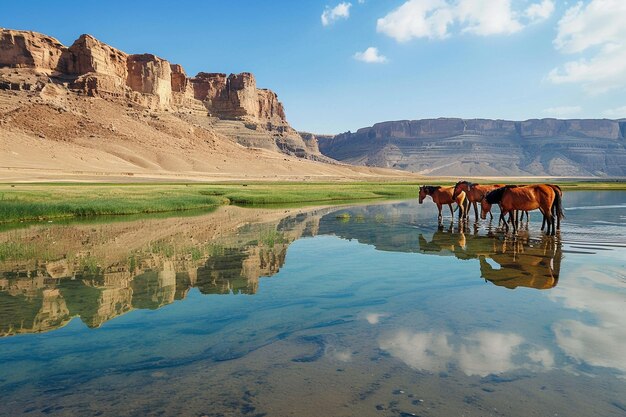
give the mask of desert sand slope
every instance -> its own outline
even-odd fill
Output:
[[[182,66],[151,54],[128,54],[86,34],[81,35],[69,48],[50,36],[34,32],[0,28],[0,181],[85,180],[121,181],[156,180],[228,180],[259,179],[263,180],[396,178],[407,177],[405,173],[388,170],[351,167],[321,155],[314,137],[302,137],[287,121],[284,108],[275,92],[257,87],[255,76],[251,73],[229,74],[202,71],[193,77],[188,77]]]
[[[89,180],[113,181],[162,180],[239,180],[243,179],[284,180],[307,179],[320,180],[344,178],[349,179],[369,179],[381,177],[401,178],[410,176],[400,171],[376,168],[354,167],[337,163],[325,163],[285,154],[269,149],[242,146],[232,135],[249,133],[257,139],[268,133],[249,131],[244,122],[230,121],[228,136],[220,131],[221,120],[196,113],[150,110],[138,105],[121,106],[120,102],[72,94],[60,86],[49,84],[41,92],[0,91],[0,181]]]

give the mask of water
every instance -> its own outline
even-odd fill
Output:
[[[415,416],[622,416],[626,414],[626,192],[569,192],[564,195],[566,214],[560,237],[545,237],[539,232],[541,218],[536,212],[517,238],[504,236],[494,223],[483,222],[460,230],[456,222],[437,228],[435,205],[413,201],[334,208],[263,210],[225,207],[203,216],[95,224],[37,225],[0,234],[0,416],[40,416]]]

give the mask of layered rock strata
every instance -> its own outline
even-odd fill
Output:
[[[323,154],[341,161],[362,165],[396,168],[425,174],[475,176],[496,175],[613,176],[626,176],[626,120],[590,119],[559,120],[555,119],[534,119],[523,121],[476,119],[441,118],[409,121],[396,121],[379,123],[374,126],[319,139],[319,148]]]
[[[252,73],[231,74],[200,72],[194,77],[188,77],[181,65],[171,63],[153,54],[127,54],[88,35],[82,35],[68,48],[54,38],[34,32],[0,29],[0,90],[17,90],[40,91],[48,84],[56,84],[81,95],[123,101],[142,106],[154,111],[171,111],[183,113],[200,113],[222,120],[232,120],[242,122],[245,127],[255,132],[256,141],[251,145],[237,135],[232,138],[244,145],[278,150],[295,155],[305,153],[309,158],[308,148],[298,133],[290,127],[286,119],[284,109],[276,94],[270,90],[257,88],[255,77]]]

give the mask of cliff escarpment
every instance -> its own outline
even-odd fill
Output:
[[[373,126],[319,140],[319,148],[323,154],[344,162],[361,165],[394,168],[425,174],[472,176],[532,175],[575,176],[626,176],[626,120],[590,119],[559,120],[555,119],[534,119],[523,121],[476,119],[442,118],[408,121],[394,121],[379,123]]]
[[[0,29],[0,93],[10,96],[0,98],[0,102],[19,101],[37,102],[51,90],[66,102],[73,96],[85,99],[98,98],[130,108],[143,109],[150,114],[162,114],[166,112],[181,116],[193,130],[202,124],[214,134],[225,137],[245,147],[266,149],[308,159],[330,161],[318,152],[313,152],[304,140],[287,122],[284,109],[275,92],[257,87],[255,76],[247,72],[236,74],[201,72],[194,76],[188,76],[182,66],[152,54],[128,54],[86,34],[82,35],[69,47],[49,36],[34,32]],[[52,103],[72,113],[81,111],[76,107],[61,106],[58,102]],[[11,99],[13,92],[18,98]],[[10,122],[3,126],[10,128]],[[8,105],[7,111],[14,110]],[[46,135],[36,131],[36,135]]]

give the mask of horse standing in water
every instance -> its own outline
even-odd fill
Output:
[[[504,186],[504,184],[484,185],[477,184],[466,181],[458,181],[455,186],[452,197],[454,200],[461,192],[465,192],[468,203],[469,204],[473,205],[475,216],[475,221],[478,221],[479,216],[478,211],[477,204],[481,202],[487,193],[496,189]],[[492,220],[493,218],[491,211],[489,211]],[[469,211],[465,214],[469,217]]]
[[[502,187],[488,193],[481,203],[481,218],[485,220],[487,211],[488,212],[493,204],[499,204],[501,210],[500,219],[503,220],[505,215],[516,210],[528,211],[539,209],[544,216],[544,220],[547,225],[546,234],[555,235],[555,217],[560,225],[560,219],[564,217],[560,189],[556,186],[545,184],[535,184],[537,185],[519,186],[508,186]],[[517,233],[517,222],[513,222],[513,232]],[[508,232],[508,225],[505,220],[505,227]]]
[[[453,196],[454,187],[450,186],[446,187],[438,186],[421,186],[419,190],[419,204],[422,204],[426,196],[431,196],[433,202],[437,205],[438,211],[438,220],[440,224],[442,221],[442,207],[444,204],[449,206],[452,218],[454,217],[454,211],[451,205],[456,202],[459,208],[459,219],[464,218],[468,205],[466,198],[466,194],[463,192],[459,193],[454,199]]]

